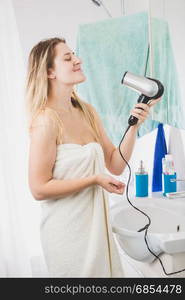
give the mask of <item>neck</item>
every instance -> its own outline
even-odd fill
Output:
[[[69,110],[72,108],[71,97],[73,89],[73,86],[65,86],[60,85],[53,87],[52,85],[49,92],[47,104],[53,108],[54,108],[57,110],[63,109],[68,110]]]

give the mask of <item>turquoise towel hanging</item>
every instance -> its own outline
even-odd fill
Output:
[[[114,19],[110,19],[95,23],[80,25],[79,27],[76,52],[83,61],[82,67],[87,77],[86,82],[79,84],[77,90],[82,99],[94,105],[96,109],[99,113],[109,136],[114,143],[118,145],[124,130],[127,126],[128,118],[130,111],[133,107],[138,97],[137,93],[121,85],[121,80],[124,72],[128,70],[133,73],[142,75],[145,71],[148,47],[148,36],[147,13],[123,17]]]
[[[78,56],[82,58],[83,62],[83,70],[87,77],[86,82],[79,84],[77,90],[82,99],[92,104],[99,113],[108,134],[114,144],[118,145],[125,129],[128,124],[128,118],[132,109],[138,98],[138,94],[131,90],[121,84],[122,76],[126,70],[139,75],[148,75],[149,65],[146,67],[148,46],[148,16],[146,11],[138,14],[126,16],[119,18],[114,18],[95,23],[79,25],[76,51]],[[150,116],[139,129],[138,135],[141,136],[156,128],[160,122],[169,124],[175,126],[181,126],[181,118],[179,108],[173,104],[173,114],[171,113],[171,107],[167,105],[172,102],[174,103],[181,101],[175,96],[179,95],[176,78],[177,76],[170,43],[168,28],[165,21],[159,22],[155,20],[153,30],[157,33],[152,35],[155,40],[154,45],[158,49],[154,50],[154,56],[157,66],[155,69],[155,78],[160,80],[165,85],[166,93],[161,102],[156,105],[155,115],[155,120],[151,120]],[[166,45],[163,51],[163,45]],[[172,82],[172,74],[174,79]]]

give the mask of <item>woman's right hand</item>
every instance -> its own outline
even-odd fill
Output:
[[[114,177],[107,175],[109,174],[100,174],[96,176],[96,180],[97,184],[104,188],[106,190],[111,193],[119,194],[123,194],[126,185],[122,182],[118,180],[117,181]]]

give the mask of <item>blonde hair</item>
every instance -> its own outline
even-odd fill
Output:
[[[49,83],[48,74],[48,68],[52,68],[55,55],[55,48],[57,44],[62,43],[66,43],[65,39],[56,37],[54,38],[43,40],[34,46],[29,55],[28,68],[26,87],[26,107],[28,115],[29,123],[29,129],[30,131],[32,122],[39,113],[44,109],[46,105],[50,87]],[[92,110],[89,105],[80,99],[74,89],[71,96],[71,101],[74,107],[76,107],[81,110],[86,120],[89,124],[92,130],[95,140],[99,142],[100,140],[100,135],[95,116]],[[61,138],[61,133],[62,121],[58,117],[59,127],[59,132],[58,134]]]

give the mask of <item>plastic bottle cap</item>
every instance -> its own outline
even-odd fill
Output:
[[[143,174],[145,173],[145,170],[143,165],[143,161],[141,159],[140,164],[140,165],[138,169],[138,173]]]
[[[165,157],[165,159],[169,160],[173,160],[173,158],[171,154],[166,154]]]

